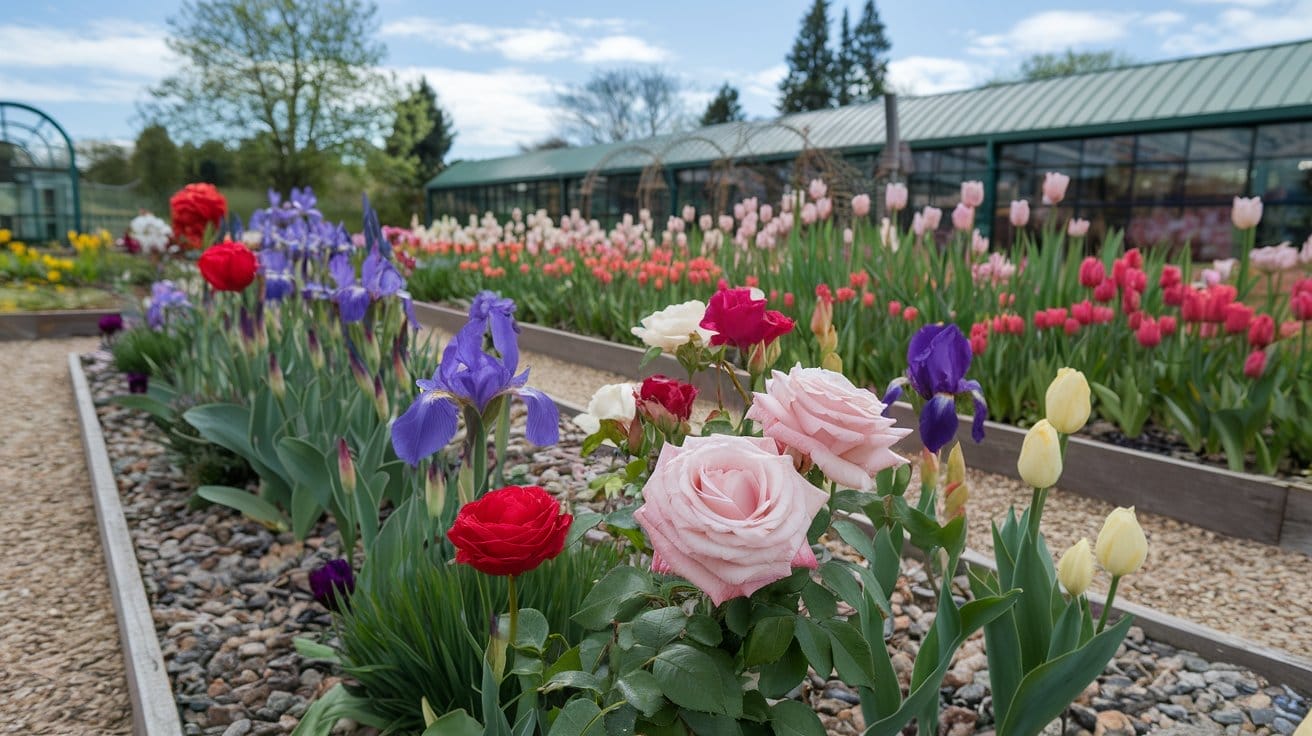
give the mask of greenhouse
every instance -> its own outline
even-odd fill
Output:
[[[575,208],[606,223],[642,208],[671,215],[687,204],[718,210],[746,196],[775,201],[785,189],[818,174],[849,193],[868,191],[897,164],[909,188],[911,209],[929,205],[952,208],[962,179],[983,180],[987,194],[981,230],[1009,236],[1008,209],[1011,199],[1037,198],[1045,171],[1062,171],[1073,177],[1067,203],[1099,233],[1123,228],[1132,244],[1191,243],[1200,258],[1225,254],[1231,239],[1229,207],[1236,192],[1261,196],[1267,207],[1259,241],[1301,240],[1312,223],[1312,40],[1034,81],[995,85],[961,92],[897,99],[901,157],[882,156],[887,136],[886,101],[783,116],[774,120],[727,124],[642,140],[529,153],[496,159],[456,162],[427,184],[429,216],[451,215],[463,220],[475,214],[544,209],[554,217]]]
[[[0,101],[0,229],[10,230],[16,237],[37,241],[58,239],[68,230],[82,228],[77,172],[73,145],[64,129],[52,118],[36,108],[21,103]]]

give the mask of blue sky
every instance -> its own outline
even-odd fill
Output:
[[[715,88],[727,80],[739,88],[749,117],[772,117],[785,58],[810,1],[674,0],[630,4],[590,0],[550,3],[493,2],[467,3],[378,0],[381,35],[389,50],[384,64],[403,81],[426,76],[455,120],[458,133],[452,157],[477,158],[515,153],[517,144],[542,139],[557,129],[552,91],[585,79],[597,68],[655,64],[683,79],[688,109],[699,114]],[[1169,2],[1030,0],[980,3],[963,0],[883,0],[877,3],[893,45],[890,74],[895,90],[911,95],[967,88],[1014,69],[1028,54],[1066,49],[1118,49],[1142,62],[1312,37],[1312,0],[1177,0]],[[164,45],[165,19],[181,5],[169,0],[9,2],[0,24],[0,98],[30,103],[51,113],[78,139],[132,140],[139,127],[134,104],[146,97],[145,90],[177,64]],[[863,0],[848,0],[830,5],[835,28],[844,6],[856,20]]]

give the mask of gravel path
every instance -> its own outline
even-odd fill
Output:
[[[126,734],[131,732],[131,713],[114,609],[111,602],[67,368],[68,352],[87,352],[96,346],[95,338],[0,343],[0,369],[7,401],[0,438],[0,599],[0,713],[4,713],[0,734]]]
[[[1138,514],[1151,546],[1148,559],[1141,572],[1122,581],[1119,597],[1303,656],[1312,651],[1312,632],[1305,623],[1312,619],[1312,559],[1304,554],[1222,535],[1155,514]],[[969,545],[983,553],[992,554],[991,521],[1002,519],[1009,506],[1029,504],[1030,490],[1008,477],[971,471]],[[1093,543],[1111,504],[1058,490],[1051,492],[1044,511],[1044,526],[1051,549],[1058,554],[1083,535]],[[623,375],[582,367],[532,353],[521,353],[521,364],[531,367],[530,384],[552,396],[584,407],[597,386],[627,380]],[[1101,572],[1093,587],[1105,592],[1109,579]],[[970,447],[963,447],[969,465]]]

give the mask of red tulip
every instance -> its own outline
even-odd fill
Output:
[[[1224,330],[1230,334],[1238,334],[1247,331],[1253,319],[1254,310],[1246,304],[1236,302],[1226,305],[1224,312]]]
[[[1081,285],[1090,288],[1094,288],[1100,285],[1106,278],[1106,272],[1102,261],[1095,257],[1089,256],[1082,261],[1079,271],[1079,277]]]
[[[258,269],[258,262],[253,252],[243,244],[230,241],[226,241],[207,248],[198,261],[199,270],[207,282],[216,290],[239,292],[244,290],[253,282]]]
[[[1115,298],[1117,290],[1116,282],[1110,279],[1106,279],[1097,285],[1093,292],[1093,296],[1096,301],[1105,303],[1111,301]]]
[[[1067,318],[1064,323],[1064,331],[1066,335],[1073,336],[1079,332],[1081,324],[1076,318]]]
[[[1162,338],[1160,328],[1156,322],[1150,317],[1143,320],[1136,331],[1136,337],[1140,345],[1146,348],[1152,348],[1160,344]]]
[[[1175,334],[1177,327],[1177,321],[1175,317],[1168,315],[1159,318],[1157,321],[1163,336],[1169,336]]]
[[[1273,317],[1268,314],[1261,314],[1254,319],[1248,331],[1248,342],[1253,349],[1261,349],[1271,344],[1275,338],[1275,323]]]
[[[1264,371],[1266,363],[1266,353],[1262,350],[1255,350],[1250,353],[1245,361],[1243,370],[1245,375],[1251,379],[1255,380],[1261,377]]]

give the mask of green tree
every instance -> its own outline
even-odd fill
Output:
[[[867,0],[863,8],[861,17],[854,30],[852,44],[852,55],[853,61],[852,76],[853,102],[871,101],[887,92],[886,82],[889,52],[892,47],[873,0]]]
[[[166,200],[182,183],[183,172],[178,149],[164,125],[152,124],[144,128],[137,137],[131,160],[132,172],[137,181],[137,189],[148,196],[155,207],[160,207]]]
[[[235,183],[234,176],[237,168],[234,153],[221,140],[209,139],[197,144],[187,143],[180,147],[179,152],[182,163],[183,177],[187,183],[196,182],[210,183],[220,187],[229,186]]]
[[[699,121],[701,126],[707,126],[745,120],[745,115],[739,101],[739,93],[737,89],[726,82],[719,89],[716,95],[709,103]]]
[[[780,84],[781,96],[779,107],[780,112],[789,113],[823,109],[831,106],[833,95],[833,78],[834,58],[828,46],[828,0],[816,0],[804,18],[792,49],[786,58],[789,66],[788,74]]]
[[[416,188],[420,189],[445,167],[444,160],[452,145],[455,135],[449,114],[439,106],[436,93],[424,78],[406,98],[397,103],[395,120],[384,149],[391,156],[414,156],[413,178]]]
[[[381,133],[377,123],[395,95],[391,79],[377,71],[386,49],[377,39],[376,7],[366,0],[187,0],[178,15],[170,19],[169,47],[183,61],[177,70],[151,90],[154,99],[146,114],[201,139],[217,136],[231,142],[254,135],[266,135],[271,148],[270,174],[273,186],[281,190],[312,183],[325,172],[325,158],[361,155]]]
[[[80,165],[82,178],[89,182],[112,185],[123,185],[131,183],[133,177],[129,155],[123,146],[108,141],[90,141],[77,144],[77,158]]]
[[[841,106],[850,104],[853,100],[856,66],[855,50],[853,36],[850,26],[848,9],[844,7],[840,27],[840,46],[836,57],[834,71],[834,98],[837,105]]]
[[[1034,81],[1073,74],[1108,70],[1135,63],[1131,57],[1115,50],[1077,52],[1068,48],[1065,52],[1059,54],[1043,53],[1034,55],[1022,61],[1019,73],[1019,80]]]

